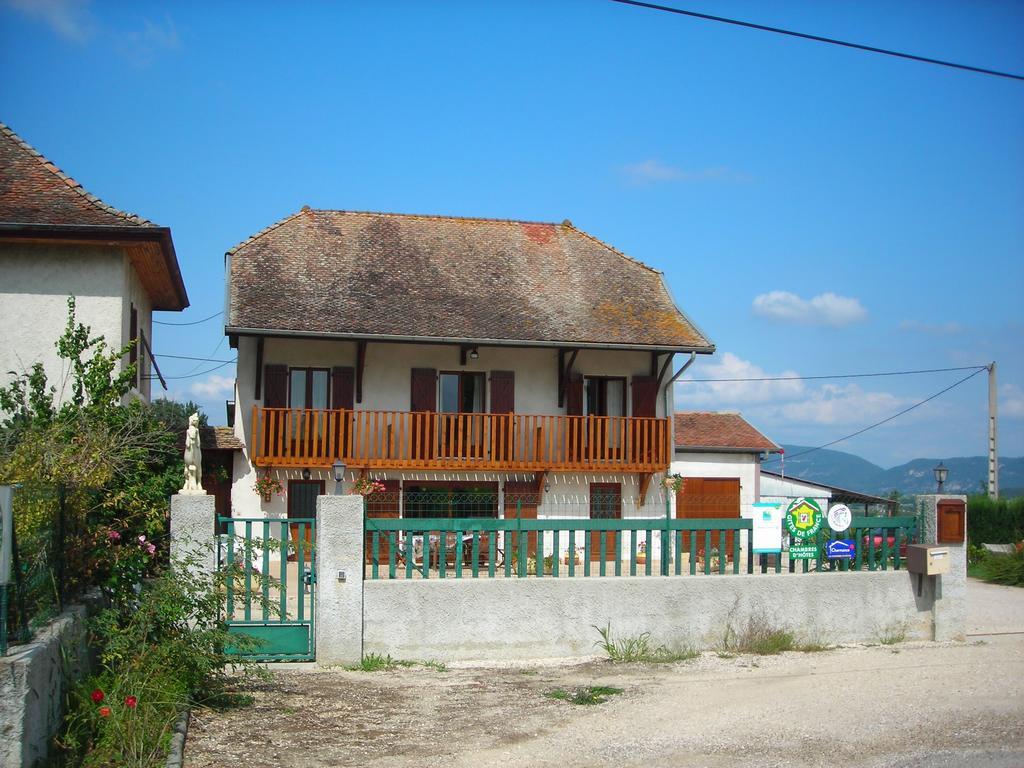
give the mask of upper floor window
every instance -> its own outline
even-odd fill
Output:
[[[443,413],[485,413],[485,374],[474,372],[441,372],[440,377],[440,394],[439,411]]]
[[[588,376],[584,378],[584,415],[609,416],[624,416],[626,412],[625,400],[626,384],[625,378],[619,377],[609,377]]]
[[[293,409],[327,409],[329,405],[329,391],[330,373],[328,369],[314,368],[290,368],[289,373],[289,407]]]

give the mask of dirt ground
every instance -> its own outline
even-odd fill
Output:
[[[186,768],[289,768],[328,766],[484,768],[509,764],[558,768],[614,766],[755,767],[843,766],[847,768],[1021,768],[1024,764],[1024,590],[983,584],[972,579],[968,584],[968,643],[956,644],[916,643],[888,646],[854,646],[822,652],[724,658],[711,651],[687,662],[665,665],[557,662],[483,667],[462,665],[442,671],[422,666],[370,673],[303,665],[273,665],[273,680],[250,689],[256,700],[254,706],[220,712],[194,711],[186,748]],[[624,691],[593,707],[547,698],[549,692],[593,685],[620,687]]]

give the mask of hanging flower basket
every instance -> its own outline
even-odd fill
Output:
[[[366,477],[361,477],[353,483],[351,494],[366,496],[377,493],[381,493],[387,490],[383,482]]]
[[[263,502],[270,502],[273,494],[280,494],[284,491],[282,484],[276,479],[271,477],[270,472],[268,471],[257,479],[253,486],[253,490],[261,496]]]
[[[682,487],[684,477],[677,473],[667,475],[662,482],[663,486],[668,490],[674,492],[678,492]]]

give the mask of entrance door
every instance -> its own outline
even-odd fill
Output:
[[[590,519],[621,519],[622,515],[621,492],[621,485],[617,483],[590,483]],[[605,543],[605,559],[616,560],[619,556],[615,548],[616,536],[614,531],[608,531],[603,534]],[[591,561],[601,561],[601,541],[602,533],[594,530],[591,534]]]
[[[738,519],[740,515],[740,482],[738,478],[684,478],[682,487],[677,491],[676,502],[677,518],[715,518]],[[725,555],[730,558],[734,550],[734,532],[727,532],[725,544]],[[720,533],[712,533],[712,546],[721,550]],[[689,552],[689,533],[684,531],[683,552]],[[697,550],[703,552],[704,542],[702,538],[697,543]]]
[[[287,515],[289,519],[300,519],[307,520],[316,518],[316,499],[318,495],[324,495],[324,480],[289,480],[288,486]],[[312,532],[312,526],[304,525],[303,530],[305,541],[304,545],[307,552],[311,552]],[[293,548],[297,547],[300,530],[298,523],[289,526],[291,532],[290,536]],[[288,557],[289,561],[295,562],[296,555],[293,551]]]

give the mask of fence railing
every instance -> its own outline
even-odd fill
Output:
[[[728,574],[790,572],[900,569],[906,545],[916,537],[916,519],[855,517],[848,536],[822,532],[801,544],[816,547],[816,557],[802,560],[802,566],[785,551],[778,555],[755,555],[744,542],[752,523],[745,519],[674,519],[670,518],[628,519],[525,519],[520,515],[514,518],[365,518],[368,576],[373,579],[419,578],[544,577]],[[825,548],[829,539],[852,538],[856,543],[856,555],[853,559],[829,558]]]
[[[254,406],[252,417],[253,462],[261,466],[330,466],[336,458],[356,468],[457,468],[471,470],[607,470],[634,472],[653,472],[667,469],[671,460],[669,419],[657,418],[544,415],[262,408]]]

